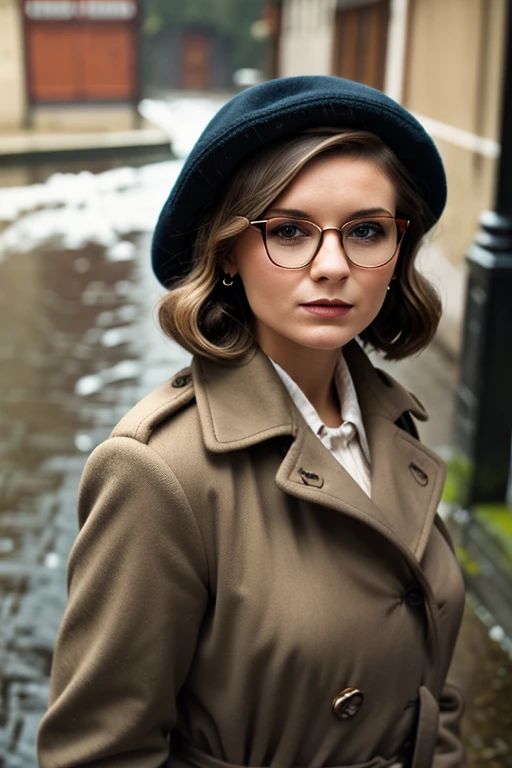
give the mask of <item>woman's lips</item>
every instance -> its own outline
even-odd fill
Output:
[[[316,301],[307,303],[301,305],[303,309],[310,313],[320,317],[333,318],[340,317],[347,314],[351,310],[353,305],[348,304],[339,300],[320,299]]]

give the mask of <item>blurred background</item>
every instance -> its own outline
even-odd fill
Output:
[[[65,565],[76,532],[76,495],[80,474],[88,454],[136,401],[188,362],[188,356],[161,336],[154,320],[154,306],[161,291],[148,266],[150,238],[160,209],[196,137],[221,104],[238,91],[270,78],[301,74],[333,74],[366,83],[387,93],[410,110],[433,136],[445,163],[450,191],[446,213],[420,255],[420,267],[438,288],[446,311],[432,347],[414,359],[397,364],[377,361],[417,394],[432,416],[421,428],[421,438],[447,460],[448,476],[441,511],[452,531],[468,588],[467,610],[451,676],[468,700],[463,734],[470,754],[470,768],[512,766],[512,117],[512,16],[510,0],[97,0],[0,0],[0,768],[34,768],[37,726],[46,706],[52,651],[65,604]]]

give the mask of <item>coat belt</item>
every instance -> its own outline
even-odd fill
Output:
[[[224,762],[210,756],[204,753],[187,743],[181,743],[178,749],[172,752],[171,756],[163,768],[244,768],[241,766]],[[401,762],[397,762],[395,758],[388,760],[380,757],[376,757],[368,762],[353,764],[349,766],[334,766],[331,768],[406,768]],[[264,768],[259,766],[251,768]]]
[[[332,766],[328,768],[432,768],[439,725],[439,705],[426,686],[422,686],[419,691],[419,708],[417,725],[412,752],[408,750],[408,756],[395,756],[388,759],[379,756],[367,762],[341,766]],[[244,768],[244,767],[219,760],[201,751],[181,738],[172,741],[171,754],[168,761],[162,768]]]

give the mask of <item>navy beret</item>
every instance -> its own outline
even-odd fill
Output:
[[[331,126],[362,129],[376,134],[397,156],[415,179],[425,201],[437,221],[446,204],[446,180],[442,162],[434,143],[419,122],[406,110],[380,91],[355,82],[332,76],[298,76],[272,80],[241,92],[224,105],[208,124],[192,150],[162,210],[154,233],[152,245],[152,263],[155,274],[163,285],[168,286],[176,279],[186,274],[190,268],[194,224],[206,205],[214,201],[219,189],[247,157],[275,140],[308,128]]]

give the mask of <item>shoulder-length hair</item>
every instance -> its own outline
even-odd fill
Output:
[[[361,340],[392,360],[402,359],[423,349],[435,334],[441,313],[441,304],[435,288],[416,269],[415,260],[424,236],[433,225],[434,218],[423,199],[413,178],[394,154],[378,137],[365,131],[329,129],[309,131],[270,145],[248,159],[228,182],[216,205],[204,213],[195,230],[191,270],[161,300],[158,309],[159,322],[165,333],[189,352],[216,360],[233,361],[248,353],[257,343],[253,331],[253,318],[241,280],[236,275],[232,288],[223,287],[219,262],[229,251],[237,237],[248,227],[248,221],[260,218],[303,167],[312,159],[323,153],[333,153],[371,160],[391,180],[397,192],[397,216],[411,221],[402,243],[393,281],[377,318],[360,335]]]

